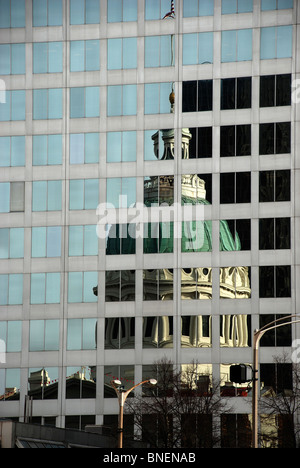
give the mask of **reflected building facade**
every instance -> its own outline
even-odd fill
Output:
[[[245,427],[245,446],[249,429],[249,401],[251,386],[230,383],[230,367],[234,364],[252,362],[252,331],[277,318],[297,312],[299,300],[295,233],[299,223],[297,207],[299,118],[293,98],[293,82],[298,76],[298,6],[295,0],[250,0],[231,2],[224,0],[175,0],[175,15],[166,15],[170,10],[170,0],[95,0],[0,1],[0,84],[5,83],[5,99],[0,95],[0,416],[23,419],[25,397],[32,397],[34,421],[84,429],[85,424],[109,424],[118,414],[116,395],[109,382],[118,377],[127,389],[151,374],[151,365],[163,358],[173,361],[175,369],[188,369],[192,362],[197,363],[197,382],[221,381],[221,397],[239,397],[236,414],[223,416],[221,423],[222,443],[229,444],[228,434],[235,428]],[[263,393],[291,388],[290,368],[276,365],[272,356],[291,355],[292,343],[300,334],[298,326],[285,326],[261,340],[261,389]],[[147,218],[139,217],[139,207],[144,206]],[[187,213],[188,217],[178,218],[178,213]],[[107,216],[113,208],[116,218]]]

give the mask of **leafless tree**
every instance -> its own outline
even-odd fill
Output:
[[[268,386],[264,394],[260,399],[260,413],[262,417],[261,437],[262,445],[274,447],[287,448],[299,448],[300,436],[300,364],[288,362],[287,356],[282,357],[284,358],[275,359],[275,370],[274,383]],[[284,368],[286,372],[279,372]],[[268,426],[268,430],[263,430]]]
[[[199,367],[195,361],[183,370],[176,371],[172,362],[164,359],[155,363],[152,368],[151,376],[157,379],[157,386],[152,389],[143,386],[143,393],[131,400],[127,406],[127,412],[133,413],[135,418],[135,424],[138,430],[138,436],[153,447],[171,448],[184,447],[200,447],[211,448],[220,444],[220,415],[230,411],[227,401],[220,397],[220,382],[213,381],[210,375],[199,373]]]

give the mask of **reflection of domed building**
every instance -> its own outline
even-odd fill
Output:
[[[181,299],[212,299],[212,268],[195,267],[181,269]],[[212,248],[212,220],[202,220],[184,221],[182,225],[181,252],[210,252]],[[220,298],[249,298],[251,294],[248,267],[234,267],[220,267]],[[173,300],[173,269],[160,269],[158,270],[143,270],[143,300]],[[146,177],[144,183],[144,202],[146,206],[156,206],[164,204],[170,206],[174,203],[174,175]],[[160,253],[173,252],[173,227],[171,222],[168,231],[164,230],[166,224],[161,221],[153,228],[150,222],[147,227],[149,231],[144,231],[144,253]],[[205,181],[196,174],[183,174],[181,178],[181,205],[209,205],[206,196]],[[162,159],[174,159],[174,129],[168,129],[152,134],[155,157]],[[162,337],[169,336],[164,345],[170,347],[170,333],[169,320],[153,322],[151,335],[147,335],[148,345],[164,347]],[[235,240],[226,221],[220,221],[220,251],[226,251],[241,250],[241,245],[237,235]],[[117,272],[106,272],[106,296],[117,297],[118,293],[113,292],[119,285],[113,280]],[[188,128],[182,130],[182,159],[189,159],[190,140],[192,135]],[[119,241],[115,231],[111,239],[108,235],[107,248],[107,254],[115,253],[115,246]],[[210,346],[211,333],[207,333],[204,340],[200,338],[204,333],[197,332],[197,346]],[[182,336],[184,346],[195,341],[195,331],[189,326],[189,336]],[[159,155],[159,138],[160,132],[164,143],[164,150],[162,156]],[[134,282],[129,281],[127,285],[123,281],[122,285],[129,295]],[[129,236],[121,242],[127,242],[129,246],[127,250],[131,252],[130,245],[133,241]],[[222,344],[230,346],[229,341],[221,338]],[[164,324],[168,324],[168,330],[163,331]],[[196,318],[197,328],[201,321]]]

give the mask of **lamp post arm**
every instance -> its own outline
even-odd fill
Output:
[[[299,314],[295,314],[272,321],[261,328],[254,331],[253,352],[253,378],[252,401],[252,448],[258,448],[258,366],[258,358],[259,342],[264,333],[270,330],[281,327],[281,326],[288,325],[300,322]],[[292,320],[293,317],[298,317],[298,320]],[[281,321],[285,321],[282,323],[277,323]],[[290,319],[290,322],[285,320]]]

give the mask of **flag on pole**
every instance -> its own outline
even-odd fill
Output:
[[[174,1],[172,0],[171,3],[171,10],[162,18],[164,19],[169,17],[170,18],[175,18],[175,14]]]

